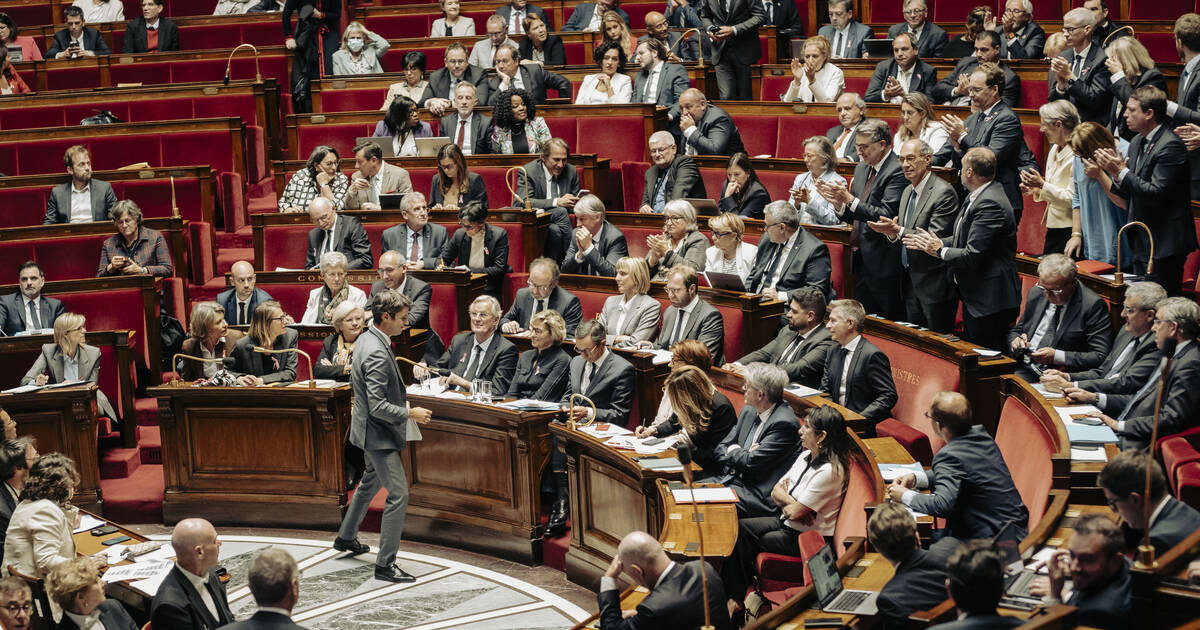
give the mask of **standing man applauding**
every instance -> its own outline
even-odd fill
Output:
[[[408,300],[396,290],[384,290],[372,297],[368,306],[374,317],[373,323],[356,341],[350,380],[356,404],[352,406],[350,442],[364,451],[366,466],[364,475],[348,508],[332,548],[340,551],[348,551],[355,555],[366,553],[370,548],[357,540],[357,532],[371,502],[381,486],[387,488],[388,495],[382,518],[379,550],[376,556],[374,579],[392,582],[413,582],[416,578],[394,564],[402,533],[408,501],[408,487],[400,452],[408,440],[420,440],[420,432],[410,421],[424,424],[430,420],[431,412],[423,408],[408,408],[404,389],[391,347],[391,337],[403,331],[407,323]]]

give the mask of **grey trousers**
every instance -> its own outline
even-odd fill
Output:
[[[389,491],[382,517],[380,543],[375,566],[382,567],[391,566],[394,562],[402,535],[409,497],[407,481],[399,451],[391,449],[381,450],[364,450],[366,467],[363,477],[356,490],[339,529],[338,536],[344,540],[353,540],[357,535],[361,523],[374,497],[382,486]]]

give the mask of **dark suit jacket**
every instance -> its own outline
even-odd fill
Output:
[[[237,325],[238,309],[236,294],[235,289],[228,289],[218,294],[215,301],[224,308],[226,324],[232,325]],[[247,325],[252,317],[254,309],[260,304],[274,299],[270,294],[263,290],[256,287],[253,292],[247,305]]]
[[[487,133],[492,121],[492,117],[473,111],[469,125],[471,140],[472,155],[484,154],[490,148],[487,137]],[[449,138],[451,142],[456,142],[458,117],[457,110],[441,118],[440,134]]]
[[[527,3],[524,8],[525,15],[535,15],[541,19],[546,25],[547,32],[554,32],[552,18],[541,8]],[[512,23],[512,9],[511,5],[505,4],[497,8],[495,14],[504,18],[506,23],[511,29]],[[527,57],[522,54],[523,59]],[[522,25],[522,33],[524,29]]]
[[[1111,73],[1105,64],[1107,57],[1102,47],[1093,43],[1090,47],[1080,69],[1080,77],[1069,83],[1065,92],[1057,92],[1057,77],[1052,72],[1049,79],[1049,91],[1048,100],[1068,99],[1077,107],[1082,121],[1096,122],[1104,126],[1108,126],[1111,103],[1113,96],[1110,90]],[[1077,53],[1069,47],[1058,55],[1071,65]]]
[[[205,377],[203,369],[205,363],[181,358],[176,365],[179,377],[185,381],[194,381]],[[229,329],[224,336],[226,342],[213,350],[219,350],[222,357],[231,355],[237,343],[246,334],[236,329]],[[200,346],[200,339],[193,337],[188,337],[181,345],[180,352],[193,357],[203,357],[203,351]],[[221,364],[216,364],[219,369]]]
[[[473,272],[484,273],[488,276],[488,294],[496,296],[500,295],[500,286],[504,276],[512,271],[507,262],[509,246],[506,229],[488,224],[485,228],[484,244],[485,248],[484,267],[471,269]],[[441,254],[442,262],[448,266],[457,265],[469,265],[471,250],[471,243],[464,230],[460,229],[446,242]]]
[[[1044,55],[1044,46],[1047,37],[1043,28],[1031,20],[1020,35],[1002,44],[1002,56],[1014,59],[1041,59]]]
[[[532,207],[538,209],[549,209],[555,207],[553,196],[546,189],[546,180],[547,170],[542,160],[536,159],[524,165],[525,171],[517,171],[517,183],[515,189],[518,194],[512,201],[512,206],[523,206],[526,187],[526,171],[530,174],[528,180],[528,194]],[[556,198],[565,194],[577,194],[581,188],[578,171],[574,165],[566,164],[560,174],[552,180],[558,187]]]
[[[734,429],[728,433],[717,450],[717,462],[724,467],[725,475],[717,479],[726,485],[734,487],[739,498],[738,511],[742,516],[767,516],[780,514],[780,509],[770,497],[774,485],[789,469],[798,453],[800,424],[790,406],[784,401],[774,407],[754,442],[748,442],[760,421],[757,410],[748,404],[742,409]],[[729,448],[735,444],[739,448]]]
[[[593,237],[593,246],[590,252],[584,255],[582,261],[577,261],[578,245],[573,236],[561,267],[562,273],[615,277],[616,273],[615,265],[622,258],[628,256],[628,248],[626,238],[618,228],[605,220],[598,234]]]
[[[979,62],[977,58],[970,56],[961,59],[947,76],[937,83],[928,94],[935,103],[947,103],[957,98],[953,93],[958,85],[959,76],[970,76],[978,66]],[[1004,72],[1005,79],[1001,94],[1002,100],[1011,108],[1017,107],[1020,101],[1021,93],[1020,79],[1006,63],[1000,62],[1000,66]]]
[[[885,236],[869,228],[867,221],[878,221],[880,217],[894,218],[898,215],[902,193],[909,184],[901,169],[898,157],[889,150],[880,165],[870,191],[866,190],[870,166],[864,162],[856,164],[850,191],[855,198],[859,200],[852,212],[848,203],[840,215],[848,224],[858,220],[858,245],[861,258],[861,267],[855,269],[858,290],[865,290],[876,295],[892,294],[899,296],[897,280],[901,271],[899,242],[893,243]],[[877,304],[886,305],[889,300],[877,299]]]
[[[679,96],[690,86],[686,70],[682,65],[664,62],[658,79],[655,102],[659,106],[668,108],[671,121],[678,120],[680,112],[678,102]],[[646,70],[641,70],[633,77],[633,91],[632,102],[637,103],[643,102],[646,86],[649,79],[650,72]]]
[[[1082,626],[1115,630],[1133,627],[1133,610],[1131,592],[1132,578],[1127,560],[1121,559],[1119,570],[1109,579],[1099,584],[1094,584],[1085,589],[1076,589],[1064,603],[1077,608],[1077,623]],[[1200,525],[1200,517],[1195,525]]]
[[[920,58],[943,58],[943,52],[949,42],[949,37],[946,31],[934,23],[926,21],[917,42]],[[902,33],[909,33],[909,27],[906,21],[890,26],[887,32],[887,38],[892,39]]]
[[[422,280],[411,275],[407,275],[403,288],[402,294],[409,298],[413,303],[408,315],[408,322],[410,327],[422,329],[429,329],[429,313],[432,294],[432,287]],[[372,284],[370,295],[373,296],[377,293],[382,291],[387,287],[381,279]]]
[[[699,44],[695,35],[689,35],[688,40],[681,44],[677,44],[682,36],[682,32],[673,30],[668,32],[667,42],[664,43],[669,52],[673,52],[681,61],[695,61],[699,59]],[[649,33],[639,37],[637,41],[639,45],[650,37]]]
[[[738,363],[745,365],[756,362],[772,363],[785,370],[788,374],[790,382],[797,382],[809,387],[818,388],[822,379],[829,350],[837,345],[831,337],[828,328],[819,324],[800,345],[787,363],[779,363],[789,346],[794,342],[799,333],[785,326],[771,342],[762,348],[739,358]]]
[[[13,335],[26,330],[27,322],[24,296],[18,290],[17,292],[0,296],[0,322],[3,326],[3,334],[8,335]],[[57,317],[65,313],[65,308],[60,300],[41,295],[38,301],[39,309],[38,315],[42,328],[53,328],[53,324]]]
[[[571,359],[569,367],[569,386],[563,396],[562,403],[568,403],[571,394],[578,393],[587,396],[596,406],[596,421],[624,426],[628,424],[634,398],[634,385],[635,372],[633,365],[623,358],[610,350],[606,350],[607,354],[600,366],[593,371],[586,391],[582,387],[583,373],[586,361],[583,357],[577,356]]]
[[[371,245],[364,227],[358,218],[346,215],[338,215],[332,236],[334,245],[329,250],[344,253],[348,261],[348,270],[374,268],[374,259],[371,249]],[[325,238],[325,232],[315,227],[308,232],[308,248],[305,265],[306,270],[319,267],[320,257],[317,253],[322,250]]]
[[[578,297],[559,286],[554,288],[546,300],[546,308],[555,310],[563,317],[566,324],[566,332],[569,337],[573,337],[575,329],[582,320],[582,308]],[[534,309],[534,299],[529,288],[525,287],[518,290],[509,310],[504,315],[501,320],[501,325],[509,321],[514,321],[523,328],[527,328]]]
[[[1002,185],[1015,214],[1023,208],[1023,201],[1019,186],[1019,172],[1024,154],[1027,150],[1019,118],[1002,99],[993,108],[990,115],[984,116],[982,112],[972,113],[964,122],[967,134],[960,143],[961,151],[955,151],[953,144],[948,141],[936,153],[933,160],[933,166],[953,165],[954,169],[961,169],[962,156],[971,148],[986,147],[995,153],[997,160],[997,171],[995,180]]]
[[[975,425],[969,432],[946,443],[934,457],[928,476],[931,493],[914,495],[909,505],[913,510],[947,519],[945,534],[961,540],[993,537],[1008,521],[1014,521],[1018,538],[1025,538],[1028,512],[1015,486],[1003,456],[995,442],[982,425]]]
[[[874,423],[888,418],[898,398],[891,372],[890,362],[886,354],[862,336],[853,355],[848,377],[850,381],[847,387],[845,407],[862,415]],[[834,401],[838,402],[845,357],[844,347],[835,344],[829,351],[820,389],[830,395]]]
[[[724,187],[722,187],[722,195],[718,202],[718,206],[721,212],[730,212],[745,217],[759,219],[764,219],[764,208],[771,201],[768,193],[763,185],[758,182],[750,182],[750,186],[742,196],[740,202],[734,196],[724,196]]]
[[[448,231],[444,226],[429,222],[422,227],[420,234],[422,241],[421,245],[423,265],[427,269],[436,267],[437,261],[445,244],[449,239]],[[409,226],[405,223],[400,223],[383,231],[381,239],[382,245],[382,253],[389,251],[397,251],[407,260],[411,251],[411,246],[408,240]]]
[[[623,617],[620,604],[620,591],[615,589],[599,592],[598,597],[601,625],[606,630],[628,630],[670,628],[698,628],[704,624],[703,595],[699,560],[683,564],[677,563],[671,571],[636,607],[636,615],[628,618]],[[704,567],[708,583],[708,605],[712,625],[718,630],[731,630],[723,583],[717,572],[705,562]]]
[[[442,68],[431,73],[426,87],[421,97],[419,106],[425,107],[426,101],[431,98],[447,98],[452,100],[449,90],[451,74],[447,68]],[[487,83],[488,75],[484,69],[469,64],[461,79],[475,85],[477,92],[477,102],[482,105],[488,102],[488,87]]]
[[[1135,82],[1131,83],[1128,76],[1123,76],[1119,79],[1112,82],[1110,87],[1113,97],[1109,115],[1110,127],[1116,126],[1118,135],[1128,141],[1132,141],[1137,134],[1127,126],[1124,116],[1127,102],[1133,91],[1143,86],[1155,86],[1167,93],[1166,79],[1157,68],[1150,68],[1142,73]]]
[[[489,201],[486,186],[481,176],[474,172],[468,172],[468,189],[463,199],[446,199],[442,190],[440,173],[434,173],[431,182],[429,203],[431,206],[439,204],[454,205],[461,207],[472,201],[478,201],[484,209],[489,209]]]
[[[665,198],[667,202],[677,199],[692,199],[707,198],[704,183],[698,168],[692,158],[681,154],[676,156],[666,171],[666,193]],[[657,165],[652,164],[646,172],[644,182],[642,205],[652,205],[655,190],[662,175],[661,170]]]
[[[144,17],[140,17],[129,23],[125,32],[122,53],[143,53],[148,52],[148,30],[146,21]],[[179,51],[178,29],[174,22],[169,19],[160,16],[158,26],[158,41],[157,52]]]
[[[898,76],[899,66],[894,58],[882,61],[877,64],[864,96],[865,101],[879,103],[884,101],[882,96],[884,87],[888,78]],[[909,92],[922,92],[928,96],[932,95],[933,88],[937,83],[937,70],[923,60],[918,59],[909,82]]]
[[[1116,184],[1113,191],[1128,202],[1128,221],[1143,221],[1152,231],[1156,259],[1184,255],[1198,248],[1189,205],[1180,201],[1189,198],[1190,176],[1184,143],[1164,124],[1156,133],[1148,152],[1143,149],[1147,139],[1139,134],[1131,143],[1127,152],[1130,172]],[[1150,257],[1145,235],[1131,231],[1130,239],[1134,260],[1144,262]]]
[[[736,34],[727,39],[719,41],[712,40],[712,59],[714,65],[720,64],[726,55],[731,56],[736,63],[747,66],[758,62],[763,54],[758,35],[758,28],[765,23],[765,13],[760,0],[699,0],[699,14],[706,32],[713,26],[733,26]],[[726,12],[726,1],[730,6]]]
[[[197,591],[183,574],[181,567],[175,566],[167,575],[152,601],[150,615],[150,620],[153,627],[183,630],[211,630],[235,621],[228,604],[225,588],[213,570],[209,569],[207,587],[219,613],[219,619],[214,619]]]
[[[277,613],[264,611],[258,611],[249,619],[224,626],[219,630],[307,630],[302,626],[296,624],[286,617]]]
[[[548,32],[546,41],[542,44],[543,55],[544,59],[543,63],[547,66],[559,66],[566,65],[565,47],[560,36]],[[533,43],[530,37],[524,37],[518,44],[518,49],[521,59],[532,59],[533,55]]]
[[[97,55],[109,55],[111,50],[98,30],[85,25],[81,39],[81,45],[84,50],[92,51]],[[57,54],[68,49],[71,41],[69,30],[65,28],[56,32],[45,56],[46,59],[54,59]]]
[[[493,393],[507,391],[517,365],[518,353],[516,346],[506,339],[497,328],[476,372],[476,378],[491,381]],[[437,362],[437,367],[449,368],[452,372],[463,377],[469,367],[470,355],[474,345],[474,334],[466,330],[454,336],[448,349]]]
[[[781,262],[783,271],[775,287],[777,290],[790,291],[806,286],[811,286],[819,290],[831,301],[834,296],[831,281],[831,260],[828,247],[825,243],[800,227],[794,244],[786,260]],[[776,244],[765,234],[759,241],[754,264],[745,282],[747,290],[761,292],[763,280],[776,253],[785,244]]]
[[[1111,39],[1108,37],[1123,26],[1109,19],[1105,24],[1097,24],[1093,30],[1091,38],[1094,46],[1098,46],[1102,48],[1116,38],[1130,36],[1129,31],[1122,31]]]
[[[1178,107],[1168,126],[1173,129],[1189,122],[1200,124],[1200,74],[1190,78],[1185,92],[1179,94],[1177,99]],[[1188,156],[1191,172],[1191,198],[1200,198],[1200,151],[1189,151]]]
[[[731,156],[736,153],[746,151],[737,128],[732,119],[725,111],[710,103],[701,119],[696,122],[696,131],[684,140],[685,145],[691,145],[699,155],[720,155]],[[733,0],[744,2],[749,0]],[[756,5],[760,10],[762,5]],[[757,47],[757,37],[755,41]]]
[[[946,575],[944,564],[938,556],[918,547],[911,555],[896,566],[894,575],[880,591],[877,599],[878,617],[886,630],[902,630],[908,628],[908,616],[915,612],[932,608],[946,599],[945,583]]]
[[[845,151],[845,159],[851,161],[857,162],[859,159],[855,142],[855,137],[856,131],[852,131],[843,144],[849,144]],[[831,143],[835,144],[842,134],[844,130],[843,126],[838,124],[828,130],[825,135],[829,139]],[[858,128],[856,124],[855,130]]]
[[[795,4],[794,0],[766,0],[775,5],[773,11],[768,11],[764,4],[764,19],[763,26],[775,26],[779,37],[803,36],[803,23]]]
[[[570,17],[562,27],[562,31],[580,31],[587,27],[591,20],[596,7],[595,2],[579,2],[575,7]],[[629,24],[629,15],[623,10],[615,6],[613,10],[618,12],[627,25]]]
[[[845,47],[845,58],[861,58],[865,51],[863,40],[875,38],[871,28],[853,19],[847,27],[848,38]],[[818,34],[828,38],[836,55],[836,31],[830,23],[819,27]]]
[[[559,98],[572,98],[572,87],[570,81],[561,75],[545,70],[542,66],[522,64],[519,69],[522,84],[525,90],[532,95],[538,105],[543,104],[547,101],[547,89],[554,89]],[[500,87],[501,83],[498,75],[493,75],[488,80],[488,99],[486,103],[481,100],[479,104],[485,104],[489,107],[494,106],[495,98],[502,91]]]
[[[1161,556],[1173,548],[1198,529],[1200,529],[1200,512],[1188,505],[1179,501],[1173,497],[1168,497],[1167,502],[1156,518],[1151,524],[1150,538],[1157,555]]]
[[[1103,362],[1111,346],[1112,329],[1107,306],[1103,299],[1076,279],[1075,292],[1065,306],[1057,328],[1052,334],[1052,342],[1049,347],[1065,352],[1065,371],[1085,370],[1092,368]],[[1024,333],[1028,339],[1032,337],[1050,305],[1044,290],[1035,285],[1028,290],[1023,314],[1007,336],[1009,345],[1017,337]]]
[[[1016,250],[1016,226],[1012,210],[1000,186],[991,181],[969,207],[960,208],[952,237],[941,239],[946,247],[943,259],[949,274],[956,281],[965,314],[978,318],[1018,307],[1020,303],[1020,282],[1017,276],[1015,260]]]
[[[1136,392],[1150,377],[1159,364],[1160,354],[1152,332],[1146,333],[1136,341],[1123,326],[1118,333],[1104,362],[1096,368],[1080,372],[1071,372],[1070,377],[1081,389],[1108,394],[1131,394]],[[1118,365],[1116,362],[1123,350],[1132,340],[1136,343],[1134,348]],[[1114,371],[1115,375],[1109,378],[1108,374]]]
[[[258,341],[247,335],[238,340],[230,356],[226,358],[226,363],[231,371],[241,374],[250,374],[261,377],[265,384],[277,382],[291,382],[296,380],[298,359],[296,353],[286,353],[270,355],[254,352],[254,346]],[[272,349],[298,348],[298,333],[295,329],[289,328],[275,340]],[[272,359],[279,362],[279,369],[275,369]]]
[[[686,325],[680,339],[697,339],[706,345],[712,354],[714,365],[722,365],[724,361],[724,335],[723,318],[719,310],[714,307],[701,297],[686,321]],[[655,343],[659,349],[670,350],[670,342],[680,310],[672,305],[664,309],[663,324]]]
[[[923,228],[944,239],[952,236],[959,205],[957,195],[952,186],[935,174],[931,174],[915,206],[909,213],[909,202],[915,190],[911,185],[904,189],[900,199],[898,221],[905,230]],[[908,252],[908,271],[913,291],[921,303],[936,303],[956,300],[957,293],[942,261],[933,257]]]
[[[72,182],[68,182],[53,187],[47,201],[47,209],[43,224],[59,224],[69,222],[71,206],[71,190]],[[101,180],[91,179],[90,184],[92,215],[92,221],[97,222],[108,221],[110,208],[118,201],[110,184]]]
[[[136,623],[118,600],[112,599],[106,599],[97,606],[100,621],[106,630],[137,630],[141,627]],[[56,630],[78,630],[78,625],[64,613],[61,621],[55,626]]]
[[[8,488],[0,486],[0,531],[0,562],[3,562],[3,551],[2,546],[5,539],[8,526],[11,520],[12,513],[16,506],[17,500],[13,497]],[[1,480],[0,483],[8,483]]]
[[[1200,348],[1195,340],[1178,351],[1172,361],[1171,369],[1167,377],[1165,394],[1162,404],[1158,434],[1160,439],[1179,433],[1195,425],[1200,418],[1200,389],[1194,385],[1200,380]],[[1144,449],[1148,447],[1153,425],[1154,407],[1159,386],[1151,386],[1140,398],[1136,394],[1107,396],[1104,412],[1116,419],[1129,404],[1133,405],[1126,417],[1124,429],[1121,433],[1123,448],[1133,448]],[[1158,380],[1156,374],[1151,374],[1152,379]]]
[[[558,343],[543,351],[532,349],[524,351],[519,356],[514,376],[505,394],[509,398],[527,398],[556,403],[562,399],[569,386],[569,365],[572,357]]]

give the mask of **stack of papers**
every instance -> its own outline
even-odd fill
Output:
[[[597,438],[607,438],[612,436],[625,435],[631,435],[632,432],[619,425],[608,423],[594,423],[589,425],[578,428],[578,431]]]
[[[558,403],[554,403],[526,398],[497,404],[498,407],[520,411],[532,410],[530,411],[548,411],[557,410],[561,407]]]
[[[1047,399],[1051,400],[1064,398],[1063,397],[1062,393],[1052,392],[1047,389],[1040,383],[1036,383],[1032,385],[1033,389]]]
[[[1073,446],[1070,453],[1072,461],[1099,462],[1108,462],[1107,453],[1103,447],[1080,448]]]
[[[983,348],[975,348],[974,351],[978,354],[985,357],[993,357],[997,356],[1001,354],[999,351]]]
[[[1092,413],[1099,413],[1099,409],[1091,405],[1076,405],[1078,406],[1061,407],[1056,409],[1065,425],[1069,439],[1072,444],[1092,445],[1110,443],[1116,443],[1118,439],[1114,431],[1106,425],[1095,426],[1078,423],[1073,416],[1080,416]]]
[[[80,527],[75,528],[72,533],[76,534],[85,532],[95,528],[105,526],[107,523],[103,520],[99,519],[88,514],[81,514]]]
[[[665,350],[654,349],[650,350],[644,350],[654,355],[652,362],[653,365],[661,365],[669,363],[673,358],[673,353],[669,350]]]
[[[165,560],[153,562],[135,563],[114,566],[110,566],[102,576],[102,580],[107,583],[111,583],[126,580],[147,580],[152,579],[160,575],[165,578],[175,563]]]
[[[330,388],[335,387],[339,384],[335,379],[312,379],[315,383],[315,387],[322,388]],[[287,386],[293,388],[309,388],[310,379],[293,383]]]
[[[923,471],[922,465],[917,462],[907,464],[898,464],[882,463],[878,464],[882,476],[885,482],[889,483],[901,476],[911,473],[918,473]]]
[[[641,468],[663,472],[682,471],[683,469],[682,463],[675,457],[662,458],[646,457],[635,459]]]
[[[16,394],[37,391],[43,389],[51,389],[67,387],[89,383],[89,381],[78,380],[66,382],[50,384],[40,386],[32,384],[20,386],[3,391],[3,393],[11,393]]]
[[[818,396],[823,393],[818,389],[811,388],[798,383],[793,383],[788,385],[785,389],[786,392],[801,397]]]
[[[738,503],[738,498],[732,488],[724,487],[713,488],[709,487],[690,489],[685,487],[680,489],[672,489],[673,500],[678,504],[703,503]]]
[[[655,444],[649,445],[645,443],[651,441],[655,441],[655,438],[640,439],[629,435],[616,435],[609,438],[604,444],[617,449],[626,450],[631,450],[641,455],[651,455],[667,451],[674,446],[676,440],[675,436],[658,440]]]

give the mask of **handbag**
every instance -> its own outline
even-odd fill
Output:
[[[126,122],[116,117],[110,110],[99,110],[96,114],[82,119],[79,124],[85,126],[119,123]]]

